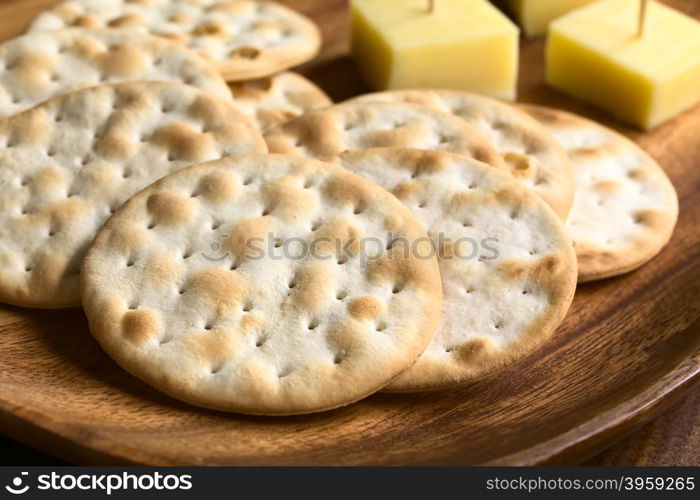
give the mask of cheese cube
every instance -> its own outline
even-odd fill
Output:
[[[531,37],[544,35],[551,21],[552,21],[572,10],[599,0],[500,0],[500,3],[505,5],[515,16],[526,35]]]
[[[550,84],[581,99],[610,111],[619,119],[646,128],[651,128],[696,104],[700,99],[700,22],[657,2],[650,2],[643,36],[638,36],[639,2],[627,0],[605,0],[577,10],[553,22],[550,26],[547,44],[547,79]]]
[[[406,88],[441,88],[465,90],[509,100],[515,98],[518,66],[518,29],[509,19],[486,0],[435,0],[435,9],[430,13],[428,0],[352,0],[352,53],[365,80],[375,90]]]

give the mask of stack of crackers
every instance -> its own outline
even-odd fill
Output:
[[[316,413],[348,404],[381,390],[400,392],[449,389],[509,368],[544,343],[564,320],[578,283],[616,276],[634,270],[655,256],[670,239],[679,212],[676,193],[660,166],[633,143],[605,127],[565,112],[529,106],[514,106],[460,91],[408,90],[365,95],[334,106],[321,89],[288,68],[313,58],[320,46],[319,31],[310,20],[276,3],[252,0],[72,0],[37,16],[26,34],[0,47],[0,301],[23,307],[47,308],[83,306],[93,335],[112,358],[130,373],[176,398],[208,408],[261,415]]]

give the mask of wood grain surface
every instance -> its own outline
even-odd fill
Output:
[[[32,311],[0,305],[0,424],[4,433],[70,461],[82,463],[209,464],[491,464],[581,463],[649,421],[697,385],[700,359],[700,109],[694,109],[653,132],[642,133],[621,127],[593,110],[550,89],[542,83],[542,41],[523,42],[520,96],[523,101],[559,106],[601,120],[637,140],[664,166],[678,189],[681,202],[680,223],[669,247],[653,262],[633,274],[580,287],[570,313],[554,338],[535,354],[505,372],[456,390],[412,395],[379,394],[357,404],[320,415],[276,419],[247,417],[201,410],[166,397],[120,370],[100,349],[89,333],[80,310]],[[341,0],[289,0],[285,2],[314,17],[322,27],[326,41],[322,56],[302,69],[338,100],[365,90],[347,56],[347,5]],[[36,11],[54,2],[47,0],[5,0],[0,3],[0,37],[17,35]],[[700,0],[667,2],[700,18]]]

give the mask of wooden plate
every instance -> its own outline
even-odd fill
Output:
[[[678,189],[681,201],[681,221],[670,245],[655,261],[631,275],[581,287],[566,322],[544,348],[508,371],[458,390],[412,395],[377,395],[350,407],[315,416],[277,419],[247,417],[200,410],[162,395],[119,369],[101,350],[89,334],[80,310],[36,311],[0,306],[0,417],[3,433],[77,463],[207,464],[505,464],[576,463],[601,450],[673,402],[700,379],[700,109],[696,108],[652,133],[640,134],[624,129],[664,165]],[[321,58],[303,70],[340,99],[363,91],[351,63],[341,55],[346,49],[344,4],[343,0],[290,1],[286,2],[314,16],[324,27],[327,45]],[[546,88],[542,83],[542,42],[524,42],[521,100],[561,106],[604,121],[603,117]],[[41,7],[50,4],[51,0],[5,0],[0,7],[0,36],[11,36]],[[675,6],[700,17],[700,1],[676,1]]]

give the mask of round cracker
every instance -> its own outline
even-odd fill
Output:
[[[99,232],[84,262],[83,298],[92,333],[115,360],[133,374],[174,397],[209,408],[254,414],[284,415],[316,412],[348,404],[375,392],[409,367],[426,347],[439,321],[441,290],[437,260],[386,250],[388,232],[413,244],[430,247],[424,230],[412,213],[385,190],[336,166],[298,157],[268,155],[221,160],[185,169],[162,179],[129,200]],[[373,252],[373,259],[364,262],[356,246],[367,240],[378,242],[381,253]],[[339,241],[344,251],[335,249]]]
[[[97,87],[54,98],[35,108],[0,122],[0,283],[0,301],[27,307],[66,307],[80,305],[79,272],[84,252],[99,228],[115,209],[136,192],[164,175],[186,166],[226,156],[265,152],[265,144],[255,125],[229,103],[188,85],[169,83],[147,83],[141,82]]]
[[[0,66],[5,69],[0,73],[0,120],[17,114],[59,95],[102,84],[135,81],[160,81],[184,83],[195,86],[229,102],[232,97],[227,85],[213,64],[177,43],[133,30],[93,29],[68,29],[54,32],[38,32],[26,34],[0,44]]]
[[[263,132],[280,125],[307,112],[332,105],[332,101],[325,92],[312,82],[297,73],[291,72],[285,72],[270,77],[242,82],[231,83],[230,88],[235,98],[235,105],[249,116],[253,118]]]
[[[566,153],[548,131],[525,113],[505,103],[483,96],[455,90],[395,90],[364,95],[352,101],[371,102],[402,102],[415,104],[454,114],[474,126],[489,140],[511,171],[514,177],[545,200],[564,221],[566,219],[574,200],[574,181],[572,167]]]
[[[320,50],[321,38],[319,30],[310,19],[276,2],[243,0],[151,0],[147,1],[119,0],[72,0],[58,5],[40,14],[31,24],[30,31],[50,31],[69,27],[136,28],[181,42],[212,61],[226,80],[234,81],[258,78],[273,74],[312,59]]]
[[[572,160],[576,182],[576,194],[575,203],[567,222],[567,229],[573,240],[577,253],[580,282],[588,282],[624,274],[640,267],[657,255],[670,240],[678,218],[678,198],[672,183],[657,162],[637,145],[617,132],[582,117],[566,112],[534,106],[522,107],[547,127],[566,149]]]
[[[485,137],[472,126],[453,115],[420,106],[398,103],[366,103],[358,102],[332,106],[307,113],[267,132],[265,138],[270,152],[297,155],[333,162],[344,152],[386,147],[401,147],[449,152],[468,156],[501,169],[506,169],[501,158]]]
[[[441,324],[432,342],[413,367],[388,386],[388,390],[408,392],[446,387],[483,377],[524,357],[551,336],[566,314],[574,295],[577,275],[575,254],[562,222],[544,201],[505,173],[465,157],[445,153],[389,148],[342,154],[340,163],[346,168],[388,189],[416,214],[439,250],[444,300]]]

